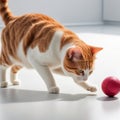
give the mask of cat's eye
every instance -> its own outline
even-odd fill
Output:
[[[84,71],[82,70],[78,70],[79,74],[80,75],[84,75]]]
[[[93,71],[91,71],[90,70],[89,75],[93,73]]]

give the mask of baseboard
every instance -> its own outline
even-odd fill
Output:
[[[101,22],[85,22],[81,23],[83,22],[77,23],[63,23],[63,25],[68,27],[73,26],[81,26],[94,25],[103,25],[103,24],[102,20]],[[5,26],[2,24],[0,24],[0,28],[3,28]]]
[[[103,21],[105,25],[117,25],[118,26],[119,25],[120,27],[120,21],[115,21],[105,20]]]
[[[101,22],[85,22],[81,23],[83,22],[77,23],[63,23],[63,25],[68,27],[75,26],[83,26],[96,25],[103,25],[103,24],[102,20]]]

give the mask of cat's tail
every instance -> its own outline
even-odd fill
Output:
[[[0,0],[0,14],[6,26],[11,20],[13,20],[15,18],[12,14],[8,7],[8,0]]]

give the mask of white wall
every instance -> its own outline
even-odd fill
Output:
[[[88,24],[94,24],[101,23],[102,16],[101,13],[102,9],[101,11],[102,0],[9,0],[9,6],[12,11],[15,15],[20,15],[26,13],[35,12],[39,13],[43,13],[53,17],[59,21],[60,22],[66,25],[71,25]],[[0,22],[1,24],[1,20]]]
[[[104,20],[111,21],[120,21],[120,0],[104,0],[104,7],[103,16]]]

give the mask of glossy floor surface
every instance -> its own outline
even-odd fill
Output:
[[[56,95],[48,94],[44,83],[41,78],[34,70],[30,70],[24,69],[20,72],[19,77],[21,80],[21,84],[18,86],[13,86],[9,85],[9,87],[4,89],[0,89],[0,120],[120,120],[120,94],[116,95],[117,96],[113,98],[109,98],[104,95],[101,89],[101,84],[104,78],[108,76],[117,76],[120,80],[120,26],[113,26],[105,25],[103,26],[88,26],[70,27],[70,29],[77,33],[81,39],[83,39],[87,44],[99,46],[104,48],[97,56],[95,64],[95,69],[93,73],[89,78],[88,83],[92,85],[95,85],[98,89],[96,93],[90,93],[74,83],[71,78],[54,74],[56,82],[60,88],[60,94]]]

